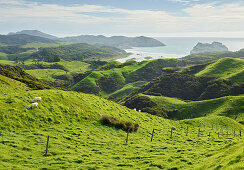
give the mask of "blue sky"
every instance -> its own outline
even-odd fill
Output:
[[[219,1],[205,0],[47,0],[0,0],[0,34],[5,34],[18,31],[25,29],[36,29],[48,33],[60,36],[87,34],[121,35],[134,36],[140,35],[153,36],[188,36],[215,37],[244,37],[244,2],[239,0],[223,0]]]

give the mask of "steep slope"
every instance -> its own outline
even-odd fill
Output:
[[[217,77],[226,79],[230,79],[233,83],[236,82],[240,82],[244,83],[244,57],[243,59],[231,58],[225,58],[218,60],[215,62],[206,66],[207,67],[194,75],[199,76],[204,76]]]
[[[49,89],[54,88],[54,87],[42,81],[41,81],[25,72],[21,69],[19,67],[6,65],[0,64],[0,75],[6,76],[12,79],[17,80],[21,82],[26,84],[29,87],[33,89]]]

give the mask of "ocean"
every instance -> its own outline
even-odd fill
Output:
[[[243,48],[244,48],[244,38],[213,38],[193,37],[153,37],[156,39],[160,41],[166,45],[167,46],[157,47],[134,47],[130,49],[126,49],[125,51],[129,53],[133,53],[131,55],[125,58],[119,59],[116,61],[123,62],[130,60],[141,61],[150,59],[169,58],[181,58],[185,56],[190,54],[190,52],[193,48],[198,42],[205,43],[211,43],[215,41],[220,42],[227,46],[230,51],[237,51]]]

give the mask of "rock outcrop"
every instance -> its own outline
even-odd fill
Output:
[[[198,43],[193,49],[190,53],[193,54],[205,53],[210,52],[217,52],[228,51],[228,48],[226,46],[219,42],[213,42],[212,44],[206,43]]]

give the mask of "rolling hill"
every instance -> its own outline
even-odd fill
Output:
[[[160,169],[164,168],[169,169],[214,169],[218,168],[233,169],[240,169],[244,168],[243,141],[243,136],[240,137],[239,132],[244,130],[243,126],[232,119],[214,114],[199,118],[189,119],[178,121],[169,120],[143,112],[138,112],[115,103],[92,95],[68,91],[54,90],[30,90],[25,84],[0,74],[0,103],[1,107],[0,114],[0,132],[1,136],[0,141],[0,169],[27,169],[31,168],[52,169],[73,169],[77,168],[86,169]],[[101,124],[100,119],[102,114],[115,117],[120,120],[127,121],[140,124],[137,132],[129,133],[128,144],[125,144],[126,132],[119,129]],[[42,97],[42,101],[37,109],[29,110],[27,108],[31,99],[37,96]],[[44,156],[45,152],[46,142],[48,134],[50,136],[48,152],[47,156]],[[170,138],[170,129],[174,125],[176,129]],[[154,128],[155,130],[153,141],[151,143],[151,133]],[[185,134],[188,126],[188,135]],[[184,103],[181,100],[176,103]]]
[[[178,120],[195,118],[216,115],[221,116],[225,116],[233,119],[239,122],[243,122],[244,118],[244,96],[230,96],[213,99],[209,100],[197,101],[186,102],[182,100],[176,98],[172,98],[163,96],[157,96],[141,94],[138,94],[127,101],[123,104],[130,108],[136,108],[146,112],[160,116],[165,117],[172,119],[178,119]]]
[[[24,34],[16,34],[14,35],[0,35],[0,44],[7,45],[25,45],[29,43],[57,43],[56,41],[46,38],[35,36]]]
[[[72,90],[100,95],[104,97],[107,97],[113,93],[117,93],[116,91],[120,90],[122,92],[122,88],[126,86],[127,92],[125,93],[121,93],[120,97],[113,95],[111,98],[115,97],[115,100],[119,100],[121,96],[125,96],[134,91],[135,89],[130,86],[129,83],[134,83],[143,81],[146,85],[148,82],[162,74],[162,68],[166,67],[170,67],[184,66],[188,64],[187,61],[176,59],[159,59],[157,60],[144,61],[138,63],[134,61],[130,61],[123,64],[115,61],[110,62],[107,64],[99,68],[94,70],[80,81],[71,87]]]
[[[244,58],[239,58],[241,59],[235,58],[224,58],[219,60],[205,67],[206,68],[202,70],[195,74],[197,77],[202,76],[217,77],[225,79],[229,79],[233,82],[232,83],[236,82],[240,82],[244,83]]]
[[[69,42],[82,43],[95,44],[99,44],[108,46],[112,46],[124,49],[132,47],[149,47],[166,46],[163,43],[155,39],[148,37],[141,36],[139,37],[134,37],[116,36],[108,37],[101,35],[96,36],[92,35],[81,35],[79,36],[69,37],[61,38],[58,40]]]
[[[125,51],[114,47],[104,46],[99,46],[91,45],[83,43],[77,43],[79,44],[64,45],[57,47],[41,48],[36,52],[31,55],[31,57],[42,61],[51,62],[55,62],[60,61],[60,59],[71,61],[77,60],[80,61],[86,61],[103,60],[110,61],[114,59],[125,57],[127,54]]]

